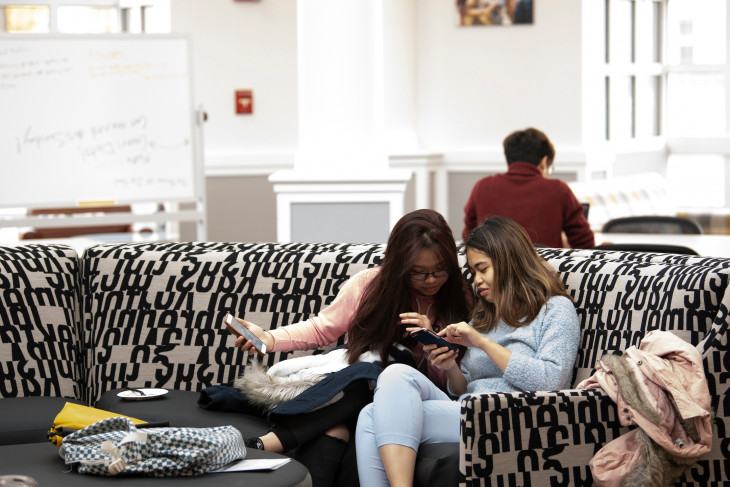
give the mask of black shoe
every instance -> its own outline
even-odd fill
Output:
[[[244,440],[244,444],[247,448],[252,449],[265,450],[264,445],[260,437],[255,437],[253,438],[248,438]]]

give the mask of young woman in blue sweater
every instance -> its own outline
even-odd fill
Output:
[[[446,347],[423,346],[432,365],[447,372],[449,392],[454,396],[470,393],[551,390],[569,388],[580,336],[579,322],[573,303],[556,271],[539,256],[524,229],[508,217],[495,216],[489,218],[471,233],[465,243],[467,262],[478,298],[470,323],[451,324],[439,332],[447,341],[468,347],[459,367],[456,362],[457,354]],[[408,366],[395,364],[389,367],[379,376],[373,402],[360,412],[357,426],[356,446],[360,486],[412,486],[417,449],[421,443],[459,442],[460,402],[453,400],[418,371]]]

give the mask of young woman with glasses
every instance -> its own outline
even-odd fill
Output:
[[[439,332],[445,325],[467,319],[473,299],[458,262],[458,255],[452,232],[442,215],[432,210],[422,209],[406,214],[396,223],[389,237],[381,265],[359,272],[348,280],[330,305],[306,321],[266,331],[251,322],[243,322],[266,346],[268,351],[282,351],[311,349],[334,343],[346,332],[347,362],[354,365],[365,352],[372,352],[379,356],[382,364],[389,365],[394,347],[409,351],[412,364],[439,388],[445,390],[447,376],[445,371],[429,362],[421,343],[410,337],[407,328],[426,328]],[[371,398],[367,396],[367,402],[347,407],[349,429],[336,414],[317,414],[308,420],[308,431],[312,432],[311,421],[319,423],[319,431],[326,434],[319,442],[327,441],[332,447],[328,452],[319,443],[316,461],[304,462],[314,477],[327,461],[337,457],[335,441],[348,442],[358,413]],[[247,446],[275,452],[287,451],[313,439],[290,425],[277,424],[272,431],[262,437],[248,440]],[[252,348],[251,342],[242,337],[236,340],[236,345],[246,352]],[[315,485],[328,485],[327,481],[315,479]]]

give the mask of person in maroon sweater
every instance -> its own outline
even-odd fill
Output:
[[[483,178],[474,185],[465,207],[464,228],[462,235],[464,241],[473,229],[491,215],[501,215],[511,218],[525,228],[533,243],[549,247],[563,248],[563,232],[570,248],[592,248],[596,245],[594,235],[584,215],[584,209],[567,184],[560,180],[548,178],[555,155],[555,149],[545,134],[532,127],[508,135],[503,142],[504,151],[508,166],[508,172]]]

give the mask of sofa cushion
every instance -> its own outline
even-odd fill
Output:
[[[96,404],[97,408],[121,414],[150,422],[168,422],[170,427],[210,427],[231,425],[239,429],[244,438],[262,435],[268,431],[268,427],[265,418],[249,414],[242,414],[234,412],[208,410],[198,407],[199,393],[190,391],[171,390],[166,394],[157,398],[146,400],[131,400],[121,399],[116,395],[124,389],[116,389],[102,394],[101,398]]]
[[[23,444],[27,443],[50,442],[48,438],[48,432],[52,428],[55,418],[67,402],[82,404],[82,401],[57,397],[21,397],[19,398],[5,398],[0,401],[0,445]]]
[[[215,385],[230,385],[243,371],[249,357],[233,345],[234,337],[221,325],[224,315],[229,312],[265,327],[273,328],[306,319],[330,303],[346,280],[359,270],[380,263],[383,245],[312,244],[164,243],[154,244],[108,244],[88,247],[81,264],[82,316],[85,368],[88,372],[88,387],[84,396],[92,404],[98,400],[103,392],[126,386],[163,388],[196,391]],[[266,366],[290,356],[307,353],[270,353],[265,356]]]
[[[80,398],[81,378],[79,364],[80,342],[76,325],[79,311],[78,300],[78,255],[72,248],[61,245],[30,244],[15,246],[0,246],[0,371],[0,396],[4,398],[32,396],[47,396]]]
[[[272,472],[267,470],[218,474],[209,474],[191,477],[147,477],[138,475],[112,476],[87,475],[69,472],[69,468],[59,454],[59,448],[49,442],[43,444],[11,445],[0,446],[0,472],[4,474],[23,475],[33,478],[39,486],[67,487],[97,487],[101,486],[148,487],[170,486],[179,487],[211,487],[248,486],[285,487],[312,487],[312,480],[304,465],[292,460]],[[261,459],[282,459],[283,455],[255,450],[247,450],[246,459],[254,460]]]

